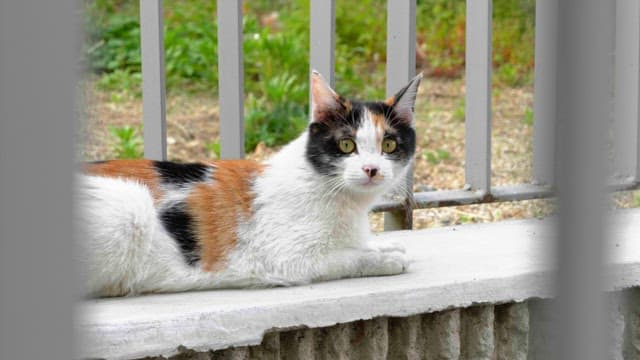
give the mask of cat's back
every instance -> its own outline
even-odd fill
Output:
[[[263,170],[263,165],[249,160],[224,160],[194,163],[181,163],[140,159],[136,160],[114,160],[83,164],[84,179],[80,182],[80,196],[85,199],[81,206],[81,212],[94,215],[82,221],[90,225],[89,231],[95,240],[90,249],[95,256],[96,250],[117,248],[122,254],[102,254],[118,263],[134,264],[156,262],[152,257],[175,260],[174,265],[158,264],[172,271],[183,269],[188,272],[194,270],[216,271],[223,265],[229,252],[234,249],[238,241],[237,227],[251,217],[254,197],[253,184]],[[129,225],[137,218],[144,221],[136,223],[135,229]],[[109,235],[104,232],[105,226],[111,230]],[[133,232],[114,230],[128,228]],[[135,273],[150,273],[147,269]],[[109,214],[118,214],[117,220]],[[140,259],[134,259],[136,254],[140,254]],[[164,249],[158,248],[158,244],[163,245]]]
[[[251,183],[258,174],[262,172],[263,165],[249,160],[223,160],[203,162],[182,163],[167,161],[158,161],[143,159],[136,159],[132,160],[112,160],[91,162],[83,164],[82,170],[85,175],[104,177],[136,182],[146,186],[156,200],[160,200],[172,191],[189,189],[199,185],[218,185],[214,187],[232,190],[245,189],[247,184]]]

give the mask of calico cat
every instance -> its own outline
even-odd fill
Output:
[[[416,77],[395,95],[383,102],[361,102],[348,100],[336,94],[316,71],[311,77],[312,116],[306,131],[263,164],[242,160],[227,160],[187,164],[146,160],[116,160],[86,164],[80,180],[78,216],[87,233],[82,245],[81,257],[86,266],[88,291],[93,296],[113,296],[230,287],[286,286],[340,278],[399,274],[407,269],[408,263],[402,245],[372,241],[367,214],[375,200],[392,188],[402,186],[415,150],[413,107],[421,75]]]

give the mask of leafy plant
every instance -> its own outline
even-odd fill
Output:
[[[205,148],[214,156],[218,159],[220,158],[220,142],[218,141],[214,141],[212,142],[208,142],[205,144]]]
[[[525,110],[523,119],[524,123],[530,126],[532,126],[534,121],[534,115],[533,110],[529,107],[528,106]]]
[[[140,38],[139,19],[131,15],[116,13],[108,17],[105,24],[96,24],[93,26],[88,26],[88,40],[85,46],[85,58],[90,68],[94,71],[99,73],[112,72],[118,70],[125,71],[129,73],[140,72],[141,61],[140,54]]]
[[[422,154],[423,159],[425,159],[430,163],[434,165],[446,160],[449,160],[451,156],[449,152],[443,149],[438,149],[434,151],[430,150],[424,150]]]
[[[465,214],[460,214],[459,217],[459,223],[463,224],[468,223],[473,223],[477,222],[477,221],[476,217]]]
[[[137,127],[128,126],[114,127],[110,127],[110,131],[116,141],[113,146],[112,149],[117,159],[135,159],[144,157],[143,156],[142,144],[143,146],[142,138]]]
[[[259,141],[272,146],[288,142],[305,128],[308,107],[309,53],[309,0],[256,0],[243,2],[243,17],[244,87],[247,100],[245,106],[246,150],[251,151]],[[99,77],[97,85],[101,90],[140,97],[141,77],[139,2],[119,0],[87,0],[85,7],[85,29],[84,59],[88,68]],[[385,94],[386,26],[386,2],[381,0],[336,1],[335,77],[338,92],[360,99],[383,99]],[[167,92],[218,92],[218,76],[216,0],[164,0],[164,34]],[[417,68],[426,70],[431,76],[458,77],[463,75],[465,47],[465,0],[417,0],[417,30],[418,48],[425,56],[418,61]],[[533,65],[533,32],[534,0],[493,0],[493,62],[496,81],[509,86],[530,84]],[[464,119],[464,104],[453,115],[459,119]]]
[[[457,105],[453,112],[453,118],[458,121],[463,122],[465,121],[466,103],[464,98],[463,97]]]

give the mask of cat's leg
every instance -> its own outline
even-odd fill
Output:
[[[317,259],[317,268],[321,271],[311,280],[316,281],[332,280],[335,279],[353,277],[376,276],[393,275],[400,274],[406,271],[409,265],[408,259],[404,253],[399,251],[382,251],[370,248],[348,248],[331,251],[322,257]]]
[[[251,262],[241,256],[230,261],[227,268],[217,275],[220,287],[261,287],[301,285],[313,282],[357,277],[394,275],[403,273],[407,270],[409,263],[405,254],[397,251],[384,252],[368,247],[353,247],[330,250],[329,251],[290,253],[284,258],[281,253],[273,256],[259,257],[251,257]]]

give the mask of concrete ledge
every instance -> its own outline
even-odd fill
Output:
[[[82,356],[92,358],[127,359],[139,357],[175,354],[179,345],[198,351],[204,351],[260,344],[266,332],[273,329],[315,328],[386,316],[401,317],[481,304],[497,304],[521,301],[532,298],[547,298],[552,296],[552,233],[548,226],[551,220],[523,220],[415,231],[387,233],[378,236],[404,242],[414,261],[408,274],[389,277],[350,279],[298,287],[257,290],[225,290],[86,301],[79,308],[79,332],[84,335]],[[640,285],[640,209],[614,212],[609,248],[612,255],[608,269],[612,280],[610,291]],[[438,321],[451,321],[444,317]]]

